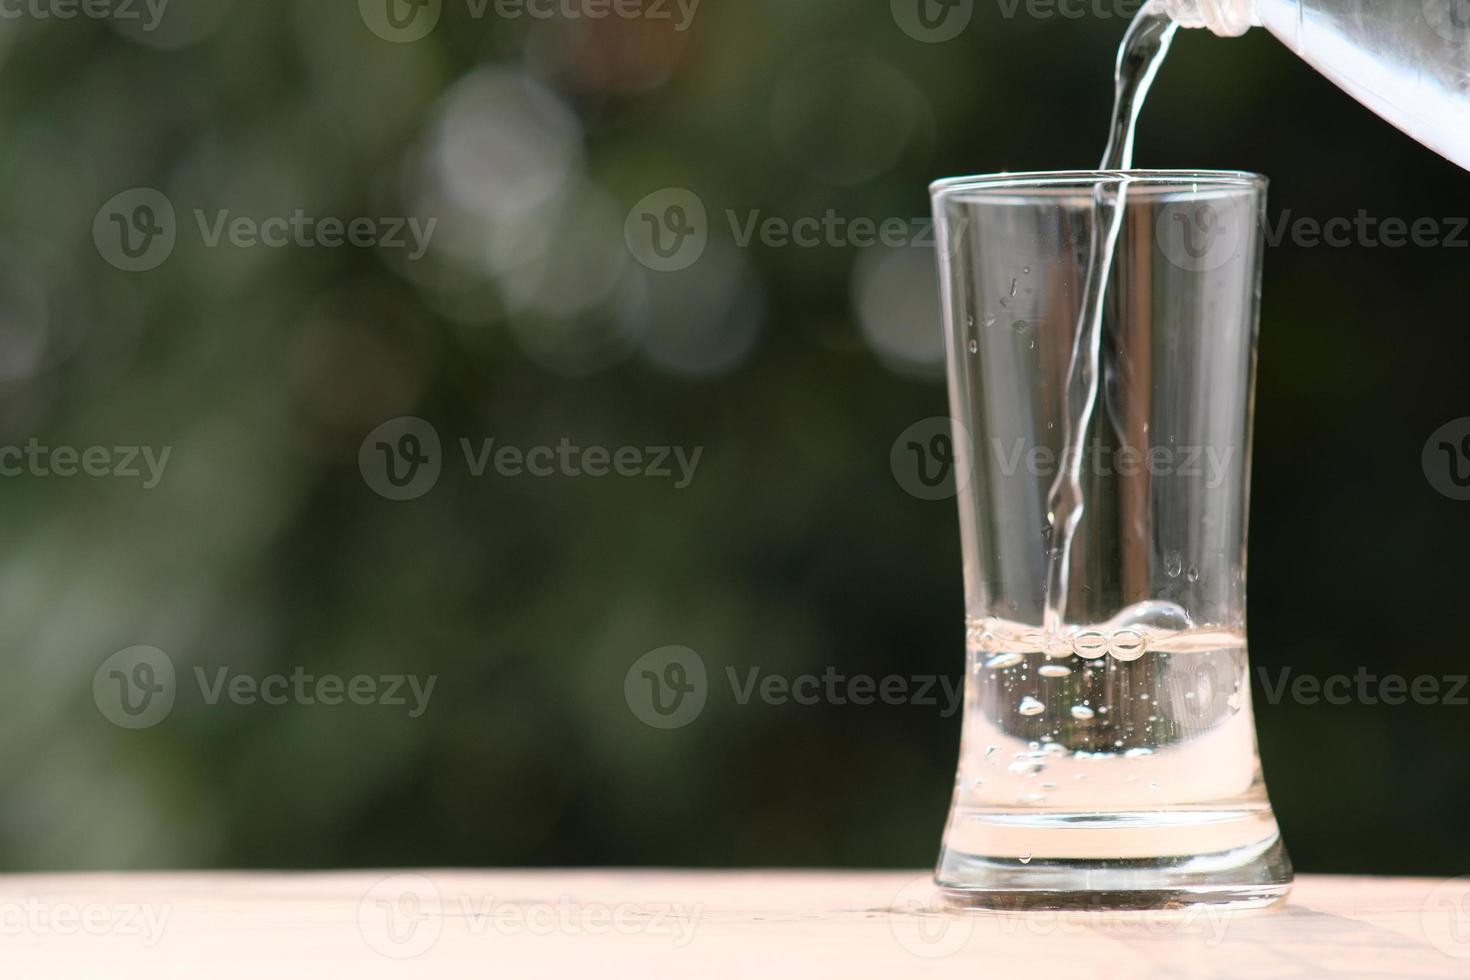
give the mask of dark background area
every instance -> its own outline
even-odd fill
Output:
[[[946,413],[931,249],[739,246],[724,214],[923,219],[933,178],[988,171],[1090,168],[1102,152],[1121,17],[1036,18],[977,0],[972,23],[952,41],[925,44],[902,31],[885,2],[704,0],[686,32],[652,20],[474,17],[453,0],[429,37],[400,45],[369,32],[355,4],[174,0],[154,36],[87,20],[0,22],[0,445],[172,446],[167,476],[152,490],[124,478],[1,478],[0,862],[9,869],[495,865],[921,866],[933,862],[953,780],[960,719],[933,706],[737,704],[724,672],[960,676],[964,652],[956,505],[906,494],[888,466],[892,441],[913,422]],[[1435,492],[1420,463],[1430,433],[1470,411],[1466,233],[1459,248],[1273,247],[1266,256],[1252,505],[1250,630],[1256,671],[1461,676],[1470,506]],[[1260,30],[1233,41],[1182,31],[1141,120],[1139,166],[1254,169],[1272,177],[1270,216],[1448,218],[1470,213],[1470,176],[1379,121]],[[1268,703],[1258,683],[1256,711],[1269,789],[1298,871],[1455,875],[1470,870],[1466,705]],[[207,247],[191,214],[439,217],[429,252],[415,263],[389,250]],[[438,675],[429,710],[416,719],[397,706],[206,704],[192,680],[195,666],[211,672]],[[518,445],[703,447],[695,479],[470,476],[456,447],[459,436]],[[698,651],[712,677],[708,706],[688,727],[655,731],[629,710],[622,682],[639,656],[672,643]],[[131,274],[105,262],[91,234],[99,207],[132,187],[158,188],[178,210],[178,245],[160,268]],[[624,244],[624,219],[639,200],[670,186],[693,190],[710,213],[706,255],[679,273],[645,269]],[[93,699],[93,676],[107,656],[139,644],[164,650],[179,672],[177,704],[161,723],[135,732],[110,724]],[[358,450],[375,427],[404,414],[427,419],[445,442],[443,477],[418,500],[388,501],[363,480]]]

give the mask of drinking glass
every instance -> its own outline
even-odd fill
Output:
[[[967,647],[966,704],[957,779],[936,879],[952,902],[980,908],[1159,908],[1184,904],[1267,905],[1286,895],[1292,872],[1263,783],[1256,746],[1245,631],[1247,517],[1265,178],[1242,172],[1127,171],[1008,174],[948,179],[934,185],[964,566]]]

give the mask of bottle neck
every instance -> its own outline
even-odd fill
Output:
[[[1164,9],[1180,26],[1188,28],[1206,27],[1219,36],[1235,36],[1245,33],[1250,27],[1260,25],[1260,20],[1255,14],[1253,0],[1163,0]]]

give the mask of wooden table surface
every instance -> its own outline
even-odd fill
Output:
[[[418,871],[291,874],[44,875],[0,877],[0,976],[7,978],[186,978],[190,980],[411,977],[539,978],[594,977],[706,978],[964,977],[968,980],[1238,977],[1470,977],[1470,880],[1299,877],[1291,902],[1275,911],[1249,913],[993,914],[938,911],[927,872],[685,872],[567,871],[541,872]]]

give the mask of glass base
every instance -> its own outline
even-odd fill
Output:
[[[1285,900],[1293,877],[1290,861],[1270,814],[1256,811],[1249,815],[1212,813],[1172,814],[1172,820],[1161,821],[1158,814],[1070,814],[1036,815],[1028,819],[1014,814],[970,814],[960,834],[951,826],[935,879],[951,906],[1002,911],[1047,910],[1165,910],[1207,905],[1236,909],[1264,908]],[[956,849],[950,839],[958,837],[972,843],[1026,840],[1019,856],[979,855]],[[1182,833],[1194,837],[1237,838],[1226,849],[1183,854],[1168,846],[1171,836],[1178,842]],[[1148,834],[1157,849],[1152,854],[1138,847],[1140,824],[1152,824]],[[1237,834],[1252,825],[1266,834],[1241,842]],[[1015,847],[992,848],[1016,852]]]

